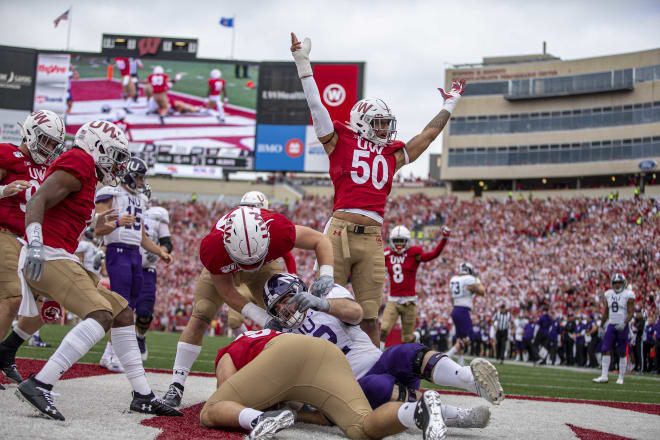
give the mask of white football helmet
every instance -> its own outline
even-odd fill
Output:
[[[123,177],[127,172],[127,165],[131,157],[128,147],[128,141],[122,130],[114,124],[110,122],[102,120],[96,120],[82,126],[75,135],[74,145],[82,149],[92,156],[95,162],[98,171],[102,177],[101,182],[104,185],[117,186]]]
[[[22,132],[23,140],[27,147],[34,162],[48,165],[64,151],[65,127],[63,122],[59,115],[49,110],[41,110],[32,113],[27,117],[22,125],[19,122]]]
[[[210,73],[210,78],[215,79],[220,79],[222,76],[222,72],[218,69],[212,69]]]
[[[397,253],[403,253],[409,247],[409,243],[411,238],[411,231],[404,226],[400,225],[393,228],[390,234],[389,240],[391,248]]]
[[[164,74],[164,70],[162,66],[159,65],[155,65],[153,69],[153,74]]]
[[[470,263],[464,262],[459,265],[458,272],[459,275],[474,275],[474,268]]]
[[[349,126],[362,137],[372,142],[377,145],[383,146],[394,141],[396,134],[396,117],[392,114],[391,110],[383,100],[376,98],[364,98],[356,103],[350,111],[350,117]]]
[[[264,209],[268,209],[269,205],[269,202],[266,197],[262,192],[256,191],[251,191],[244,194],[238,206],[250,206]]]
[[[250,272],[258,270],[263,265],[269,249],[270,234],[267,226],[260,214],[260,209],[253,207],[239,206],[233,210],[224,217],[224,246],[231,259],[241,270]]]

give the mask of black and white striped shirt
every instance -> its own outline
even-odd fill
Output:
[[[503,313],[499,311],[494,314],[494,325],[497,330],[508,330],[510,325],[511,317],[510,312],[505,312]]]

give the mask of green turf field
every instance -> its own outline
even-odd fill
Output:
[[[595,384],[590,381],[599,374],[599,370],[579,371],[558,368],[540,367],[506,364],[496,364],[505,393],[510,394],[600,400],[651,403],[660,404],[660,377],[652,375],[627,375],[623,387],[615,384],[616,376],[611,375],[609,384]],[[175,355],[179,334],[175,333],[149,332],[147,342],[150,357],[145,363],[146,368],[171,369]],[[46,359],[50,356],[63,336],[72,327],[68,326],[48,325],[41,330],[42,340],[53,344],[54,348],[47,349],[25,346],[20,349],[18,356],[22,357]],[[217,350],[230,342],[231,338],[221,337],[205,337],[202,351],[197,361],[193,366],[193,371],[212,372]],[[104,338],[80,362],[98,363],[106,343]],[[432,384],[424,382],[422,387],[438,388]]]
[[[251,80],[258,85],[258,68],[251,65],[248,72],[250,79],[236,79],[233,64],[201,62],[154,60],[143,60],[144,68],[139,71],[139,77],[141,81],[146,79],[156,65],[161,65],[167,74],[172,78],[180,71],[184,74],[183,78],[173,85],[172,90],[200,97],[206,97],[208,90],[208,80],[210,71],[214,68],[220,69],[224,78],[227,82],[227,94],[229,98],[229,103],[256,110],[257,88],[249,89],[245,87],[246,81]],[[100,56],[86,57],[72,58],[72,64],[76,67],[81,79],[88,78],[105,78],[107,74],[107,59]],[[114,79],[121,79],[120,73],[115,67],[113,75]]]

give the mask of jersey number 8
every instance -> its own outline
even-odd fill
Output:
[[[401,264],[396,264],[392,265],[393,279],[396,283],[400,283],[404,281],[404,276],[402,272],[402,268]]]

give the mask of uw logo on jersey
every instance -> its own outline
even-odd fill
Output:
[[[45,169],[37,169],[29,167],[29,174],[31,178],[41,182],[43,181],[45,177],[46,171]]]
[[[384,148],[383,146],[378,146],[360,136],[358,137],[357,138],[357,147],[363,150],[368,150],[372,152],[374,152],[381,155]]]
[[[401,256],[391,255],[390,258],[390,262],[392,265],[397,264],[403,264],[405,260],[405,256]]]

